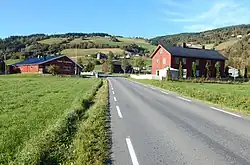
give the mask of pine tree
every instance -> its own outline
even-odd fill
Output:
[[[170,67],[168,67],[167,74],[167,80],[171,80],[172,78]]]
[[[220,71],[219,62],[216,62],[215,66],[216,72],[216,79],[220,79]]]
[[[179,79],[183,79],[183,75],[182,62],[180,62],[179,69]]]
[[[192,69],[193,77],[196,78],[196,63],[194,61],[192,64]]]
[[[206,78],[209,79],[210,77],[210,67],[209,63],[206,63],[206,67],[205,65],[206,69]]]

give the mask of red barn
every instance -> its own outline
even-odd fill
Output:
[[[20,62],[11,65],[20,69],[21,73],[50,73],[48,72],[48,68],[50,65],[54,65],[59,67],[58,74],[62,74],[69,75],[79,74],[82,68],[81,66],[76,63],[71,59],[65,55],[62,55],[58,56],[42,56],[34,58],[30,58]]]
[[[216,76],[216,72],[215,67],[216,62],[219,62],[220,72],[221,76],[224,76],[225,59],[226,60],[228,59],[218,52],[214,50],[208,50],[203,47],[203,49],[191,48],[186,47],[186,45],[184,42],[183,47],[177,47],[171,46],[171,47],[160,45],[159,44],[151,56],[152,60],[152,74],[164,77],[166,76],[166,72],[169,67],[174,70],[178,70],[180,65],[180,61],[182,61],[182,67],[185,71],[186,77],[192,77],[192,63],[195,62],[196,64],[196,76],[200,78],[203,74],[205,76],[206,68],[205,70],[206,63],[209,63],[210,67],[211,78]]]

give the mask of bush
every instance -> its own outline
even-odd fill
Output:
[[[50,65],[48,68],[48,72],[52,74],[53,75],[57,75],[59,71],[59,66],[54,65]]]

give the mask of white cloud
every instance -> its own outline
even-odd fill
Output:
[[[235,0],[211,0],[210,2],[206,2],[206,4],[202,4],[201,2],[196,0],[188,1],[189,4],[190,2],[189,8],[192,9],[196,9],[198,10],[195,12],[190,12],[190,10],[176,10],[181,12],[171,11],[164,12],[166,13],[167,19],[165,20],[169,21],[183,24],[183,30],[188,31],[200,31],[209,30],[214,28],[232,25],[239,24],[246,24],[250,22],[250,16],[249,18],[250,11],[250,7],[247,7],[247,5],[244,5],[244,1],[239,2]],[[178,5],[176,4],[178,3],[172,2],[172,0],[167,0],[167,4],[171,4]],[[199,8],[200,11],[198,11]]]

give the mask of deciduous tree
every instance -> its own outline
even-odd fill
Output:
[[[196,63],[194,62],[192,62],[192,73],[194,78],[196,78]]]

